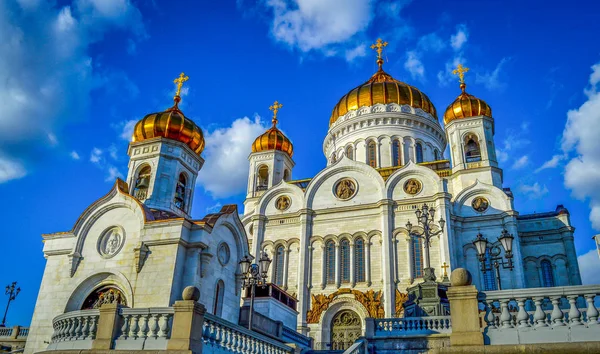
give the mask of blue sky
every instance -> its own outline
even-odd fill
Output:
[[[3,258],[0,287],[16,279],[23,289],[9,313],[8,324],[29,324],[44,266],[40,234],[70,230],[83,209],[108,191],[116,177],[127,175],[127,147],[131,125],[146,114],[170,107],[174,90],[173,80],[183,70],[189,77],[181,106],[186,115],[203,128],[207,144],[192,213],[196,219],[226,203],[242,204],[251,141],[270,124],[269,106],[275,99],[283,103],[279,125],[294,142],[295,179],[311,177],[326,165],[322,147],[332,109],[342,95],[368,78],[376,69],[374,55],[368,46],[379,36],[390,43],[385,52],[384,70],[426,92],[441,113],[459,93],[458,84],[449,72],[459,61],[472,69],[466,74],[467,91],[487,101],[492,106],[496,127],[495,140],[504,173],[504,185],[513,189],[516,209],[522,213],[550,211],[562,203],[570,210],[584,281],[600,283],[600,276],[591,270],[600,265],[591,237],[600,230],[600,48],[598,42],[600,5],[592,1],[572,1],[568,7],[552,1],[394,1],[338,0],[184,1],[78,0],[48,2],[40,0],[9,0],[0,2],[0,128],[0,242]]]

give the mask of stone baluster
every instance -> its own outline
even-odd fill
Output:
[[[161,316],[158,314],[152,314],[151,317],[152,321],[150,322],[152,323],[150,327],[150,336],[155,339],[158,338],[160,329],[159,322],[159,320]]]
[[[69,326],[66,335],[67,336],[63,339],[66,341],[72,340],[74,336],[74,332],[77,324],[77,322],[75,318],[69,318]]]
[[[535,327],[546,327],[547,325],[546,318],[547,320],[546,315],[542,308],[542,302],[544,298],[542,297],[537,297],[533,299],[536,309],[534,315]]]
[[[500,319],[502,328],[511,328],[513,327],[512,322],[512,318],[508,309],[508,304],[510,300],[508,299],[500,299],[501,313]]]
[[[553,296],[550,298],[553,306],[553,309],[551,313],[551,317],[552,327],[556,327],[565,326],[565,324],[563,320],[564,316],[563,312],[560,308],[560,304],[561,296],[559,295],[557,296]]]
[[[63,329],[62,333],[60,337],[60,340],[63,341],[67,340],[69,336],[71,326],[73,325],[72,319],[65,319],[64,322]]]
[[[572,295],[574,296],[568,296],[568,300],[570,305],[570,309],[568,314],[570,326],[577,326],[582,325],[581,318],[581,313],[578,309],[577,306],[576,301],[578,297],[577,295]]]
[[[527,299],[523,298],[520,298],[516,299],[518,305],[519,311],[518,309],[517,317],[518,327],[522,328],[526,327],[530,327],[529,319],[529,315],[525,309],[525,303]]]
[[[119,338],[124,340],[128,338],[130,329],[130,326],[129,326],[132,315],[128,314],[124,314],[123,317],[123,324],[121,328],[121,334]]]
[[[598,320],[599,312],[595,306],[594,301],[596,295],[594,294],[586,294],[585,297],[587,304],[586,316],[587,318],[587,325],[589,326],[593,326],[598,325]]]
[[[132,323],[130,326],[131,330],[130,331],[129,337],[136,339],[138,338],[138,334],[140,329],[139,324],[140,315],[132,315]]]
[[[142,323],[140,327],[141,338],[145,339],[148,337],[149,327],[150,316],[149,314],[145,314],[141,316]]]
[[[160,329],[160,338],[169,338],[170,327],[171,329],[170,323],[172,316],[171,314],[164,314],[163,316],[162,314],[163,321],[162,325]]]
[[[489,300],[489,304],[488,301],[484,302],[486,314],[485,315],[485,320],[487,324],[487,327],[491,329],[496,329],[496,318],[494,313],[493,312],[493,301]]]
[[[87,339],[89,335],[89,323],[91,316],[87,315],[83,317],[83,325],[81,331],[81,337],[79,338],[86,339]]]
[[[92,315],[90,328],[89,332],[90,332],[89,338],[92,339],[92,340],[96,338],[97,325],[98,321],[98,317],[97,316],[93,316]]]

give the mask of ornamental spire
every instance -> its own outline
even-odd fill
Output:
[[[464,81],[464,74],[470,70],[468,67],[464,67],[463,65],[459,63],[456,69],[452,71],[452,75],[456,75],[459,77],[460,87],[463,92],[465,92],[466,85]]]
[[[376,42],[369,47],[377,52],[377,62],[380,71],[382,70],[382,66],[383,62],[382,55],[383,48],[387,46],[389,42],[383,42],[381,38],[378,38]]]
[[[273,116],[272,120],[273,126],[274,128],[276,126],[278,121],[277,116],[279,109],[283,107],[283,105],[277,101],[275,101],[274,104],[269,107],[270,110],[273,111]]]
[[[175,94],[174,99],[176,106],[181,100],[181,96],[180,96],[183,83],[190,79],[188,78],[190,77],[186,76],[183,72],[179,75],[180,76],[173,81],[176,85],[177,89]]]

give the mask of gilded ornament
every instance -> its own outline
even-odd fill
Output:
[[[178,97],[180,97],[181,89],[185,81],[189,80],[189,77],[187,76],[182,72],[177,79],[174,80],[175,85],[176,83],[177,88],[175,96]]]
[[[287,210],[290,206],[291,205],[291,201],[289,197],[287,196],[281,196],[276,200],[275,205],[277,210],[283,211]]]
[[[404,185],[404,192],[410,195],[415,195],[419,193],[422,189],[422,184],[419,180],[412,178],[408,180],[407,180]]]
[[[480,196],[473,199],[472,204],[473,209],[478,212],[484,212],[488,209],[489,205],[489,201],[485,198]]]
[[[312,296],[312,303],[311,307],[307,312],[307,323],[318,323],[322,314],[336,297],[343,294],[352,294],[356,300],[362,304],[367,311],[369,317],[376,318],[384,318],[385,314],[384,310],[382,297],[383,297],[382,291],[378,291],[370,290],[363,292],[346,288],[343,288],[329,295],[317,294]],[[396,303],[398,307],[398,300]]]
[[[336,183],[334,190],[336,197],[342,200],[346,200],[351,199],[355,195],[357,188],[356,183],[352,179],[348,178],[343,178]]]
[[[278,111],[284,106],[277,101],[268,108],[273,112],[272,125],[267,131],[256,138],[252,145],[252,153],[273,150],[278,150],[287,153],[291,158],[293,154],[293,146],[289,138],[284,135],[277,127],[278,119],[277,117]]]
[[[492,117],[491,107],[484,101],[470,94],[466,93],[466,84],[464,80],[464,74],[469,71],[469,68],[463,67],[460,63],[452,73],[458,76],[462,93],[457,97],[453,103],[448,106],[444,114],[444,123],[447,124],[453,120],[484,115],[488,117]]]
[[[402,317],[404,313],[404,304],[408,299],[408,294],[406,293],[402,293],[397,289],[396,288],[395,305],[395,317]]]

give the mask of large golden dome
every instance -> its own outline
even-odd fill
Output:
[[[483,115],[492,118],[492,113],[491,108],[485,101],[465,92],[466,85],[463,81],[460,86],[462,92],[453,103],[449,105],[444,114],[444,123],[447,124],[453,120]]]
[[[275,101],[274,105],[269,108],[275,113],[272,120],[272,127],[267,130],[267,131],[256,138],[252,145],[252,153],[274,150],[278,150],[287,153],[291,158],[293,154],[293,146],[290,139],[285,136],[276,126],[278,121],[277,118],[277,112],[282,106],[279,102]]]
[[[380,63],[379,69],[369,80],[349,92],[341,98],[334,108],[330,120],[330,126],[336,122],[339,117],[344,115],[350,111],[356,110],[364,106],[371,106],[379,103],[383,104],[396,103],[400,105],[409,105],[415,108],[419,108],[437,118],[436,110],[430,99],[426,95],[416,88],[403,82],[397,80],[383,70]]]
[[[132,138],[132,142],[138,142],[158,137],[161,137],[178,141],[188,145],[196,154],[200,155],[204,149],[205,143],[202,131],[191,119],[187,118],[179,108],[178,105],[181,100],[180,94],[183,83],[189,79],[184,73],[181,73],[178,79],[173,80],[177,87],[177,91],[174,98],[174,105],[170,108],[163,112],[153,113],[147,115],[142,119],[136,123]]]

